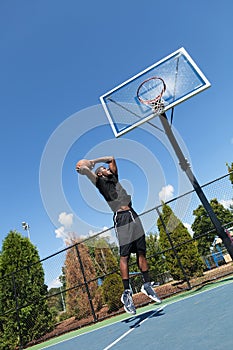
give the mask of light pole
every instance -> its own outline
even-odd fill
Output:
[[[56,288],[57,286],[60,290],[60,292],[62,304],[63,311],[66,312],[66,307],[64,298],[63,294],[62,287],[63,286],[58,276],[56,279]]]
[[[22,226],[25,231],[27,231],[28,238],[30,241],[30,227],[28,223],[24,222],[22,222]]]

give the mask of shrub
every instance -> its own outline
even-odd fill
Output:
[[[116,273],[113,274],[108,276],[107,276],[104,281],[102,286],[103,290],[104,297],[105,303],[107,303],[110,312],[120,308],[122,306],[121,301],[121,296],[123,289],[121,277]]]

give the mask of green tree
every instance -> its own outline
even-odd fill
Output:
[[[193,211],[194,216],[195,214],[195,219],[192,225],[192,229],[194,233],[194,238],[198,238],[197,239],[198,246],[198,250],[201,256],[205,256],[210,254],[210,249],[217,235],[217,231],[213,230],[213,225],[208,214],[203,206],[199,204],[198,208]],[[233,221],[233,213],[229,209],[225,209],[223,205],[218,202],[216,198],[210,201],[210,204],[214,212],[222,225],[226,224]],[[204,235],[199,238],[200,235]]]
[[[228,171],[230,174],[230,180],[233,186],[233,164],[232,162],[230,166],[227,162],[226,164],[228,169]]]
[[[229,176],[231,184],[233,185],[233,164],[232,162],[230,166],[227,162],[226,164],[228,168],[228,172],[231,174]],[[233,204],[230,205],[230,210],[233,211]]]
[[[172,210],[168,205],[164,204],[162,208],[162,215],[161,213],[162,221],[159,217],[157,223],[160,235],[159,239],[160,247],[164,251],[164,255],[166,259],[166,265],[171,274],[174,279],[179,280],[184,278],[183,273],[179,265],[178,259],[173,250],[170,243],[163,225],[162,220],[166,226],[167,230],[170,234],[170,238],[177,252],[177,254],[186,274],[188,277],[199,276],[203,274],[203,264],[198,252],[196,242],[190,241],[189,243],[183,244],[185,242],[191,240],[191,236],[187,229],[179,219],[175,215]]]
[[[65,311],[64,299],[64,295],[61,293],[61,289],[59,288],[51,288],[48,292],[48,305],[54,316],[55,317],[57,317],[60,313]]]
[[[160,277],[159,276],[166,272],[166,265],[164,261],[164,256],[159,252],[161,252],[161,248],[159,243],[158,236],[157,234],[149,233],[146,237],[147,257],[150,273],[151,278],[155,281],[159,281]]]
[[[99,238],[95,243],[94,254],[94,259],[96,267],[96,271],[97,270],[99,274],[106,274],[118,269],[118,263],[117,259],[113,254],[111,249],[107,241],[103,238]]]
[[[48,307],[47,302],[44,298],[47,294],[47,287],[44,283],[44,273],[42,265],[40,261],[37,249],[33,246],[29,239],[25,237],[15,231],[11,231],[3,242],[2,250],[0,258],[0,308],[1,314],[0,318],[1,324],[0,349],[14,349],[20,342],[24,345],[30,341],[39,338],[52,329],[53,324],[52,317]]]
[[[110,312],[118,309],[122,306],[121,301],[121,297],[123,289],[121,277],[117,273],[113,273],[113,274],[108,275],[104,280],[102,288],[103,288],[104,299],[108,306]]]
[[[118,273],[113,271],[117,271],[119,267],[117,258],[114,255],[108,243],[105,239],[101,238],[95,242],[95,261],[96,267],[98,271],[102,276],[107,275],[108,276],[104,277],[102,288],[104,302],[109,306],[109,311],[113,311],[115,309],[119,309],[122,305],[120,299],[123,289],[122,280]]]
[[[115,258],[114,263],[117,267],[119,264],[119,250],[117,246],[114,242],[112,243],[109,242],[109,238],[105,237],[97,236],[98,237],[93,237],[86,241],[86,245],[88,246],[89,252],[90,255],[93,261],[96,268],[97,274],[100,275],[106,272],[106,266],[104,268],[104,264],[106,265],[106,259],[109,260],[107,251],[111,250],[110,259]],[[104,256],[104,260],[105,260],[102,264],[101,260],[101,256]],[[98,258],[100,254],[100,263],[99,265]]]

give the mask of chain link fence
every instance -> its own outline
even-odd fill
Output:
[[[12,321],[12,332],[18,335],[18,348],[22,349],[26,347],[89,324],[97,322],[111,316],[124,312],[120,299],[122,291],[122,285],[119,268],[119,258],[117,241],[114,228],[112,227],[80,242],[75,240],[72,245],[40,261],[45,274],[45,281],[44,292],[32,300],[29,292],[25,293],[25,288],[20,284],[32,266],[28,266],[9,275],[3,277],[2,283],[7,284],[13,291],[14,299],[0,300],[7,305],[7,310],[0,314],[0,330],[4,329],[3,325],[6,319]],[[221,241],[216,240],[208,255],[201,256],[202,264],[202,273],[194,278],[189,276],[179,253],[179,247],[188,247],[192,243],[196,245],[199,239],[210,232],[203,232],[194,239],[190,230],[194,219],[193,211],[202,204],[194,191],[191,191],[165,203],[171,208],[175,215],[190,232],[189,239],[178,243],[174,239],[172,232],[166,227],[170,245],[167,249],[161,250],[158,235],[158,220],[162,211],[162,206],[156,207],[140,215],[142,222],[153,222],[151,229],[146,235],[151,241],[147,255],[151,276],[154,282],[159,297],[163,299],[180,292],[194,288],[210,281],[233,273],[232,260]],[[215,198],[225,207],[229,207],[233,199],[232,186],[228,174],[207,184],[202,187],[208,200]],[[140,291],[143,282],[141,274],[137,266],[136,259],[133,255],[130,264],[130,283],[133,294],[135,306],[139,307],[147,304],[151,301]],[[45,300],[52,318],[40,329],[35,329],[35,319],[38,315],[38,309],[42,308]],[[174,261],[177,260],[181,271],[179,280],[174,279],[174,275],[167,269],[166,258],[168,250],[173,253]],[[27,281],[27,291],[34,288],[36,281],[31,278]],[[229,221],[223,224],[230,232],[233,222]],[[192,269],[192,260],[189,264],[189,268]]]

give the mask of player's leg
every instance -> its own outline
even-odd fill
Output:
[[[131,251],[132,242],[126,242],[125,236],[127,236],[129,225],[129,221],[131,220],[131,216],[129,219],[129,212],[123,212],[117,213],[114,218],[115,228],[117,236],[119,241],[120,249],[120,270],[123,283],[124,287],[124,291],[121,297],[121,301],[124,305],[125,311],[131,314],[136,314],[136,309],[134,305],[132,297],[132,293],[130,289],[129,278],[129,269],[128,264]]]
[[[143,276],[143,281],[144,283],[141,289],[141,291],[145,294],[150,298],[158,303],[162,303],[161,302],[153,288],[153,286],[150,279],[148,263],[146,257],[146,245],[145,234],[143,226],[141,221],[137,213],[132,209],[131,213],[132,213],[134,219],[131,228],[134,232],[134,237],[138,237],[137,238],[134,242],[134,249],[136,253],[138,266]]]
[[[137,254],[137,257],[138,265],[142,273],[143,278],[143,282],[144,282],[141,289],[142,292],[154,301],[158,303],[161,303],[161,301],[157,295],[153,287],[153,283],[151,282],[149,273],[148,264],[145,254],[145,252],[141,251],[140,250]],[[141,245],[142,247],[142,242]]]
[[[148,272],[149,269],[148,266],[147,260],[145,256],[145,251],[138,251],[136,254],[137,258],[137,262],[138,266],[142,273],[143,274],[144,272]],[[146,277],[147,280],[147,276],[145,276],[144,281]]]
[[[129,256],[120,256],[120,271],[124,287],[124,289],[129,289],[129,268],[128,266]]]
[[[120,259],[120,269],[122,280],[124,287],[124,291],[121,297],[121,301],[124,305],[124,307],[125,311],[131,314],[136,314],[136,309],[133,302],[132,295],[130,288],[129,279],[129,270],[128,266],[129,256],[121,256]]]

